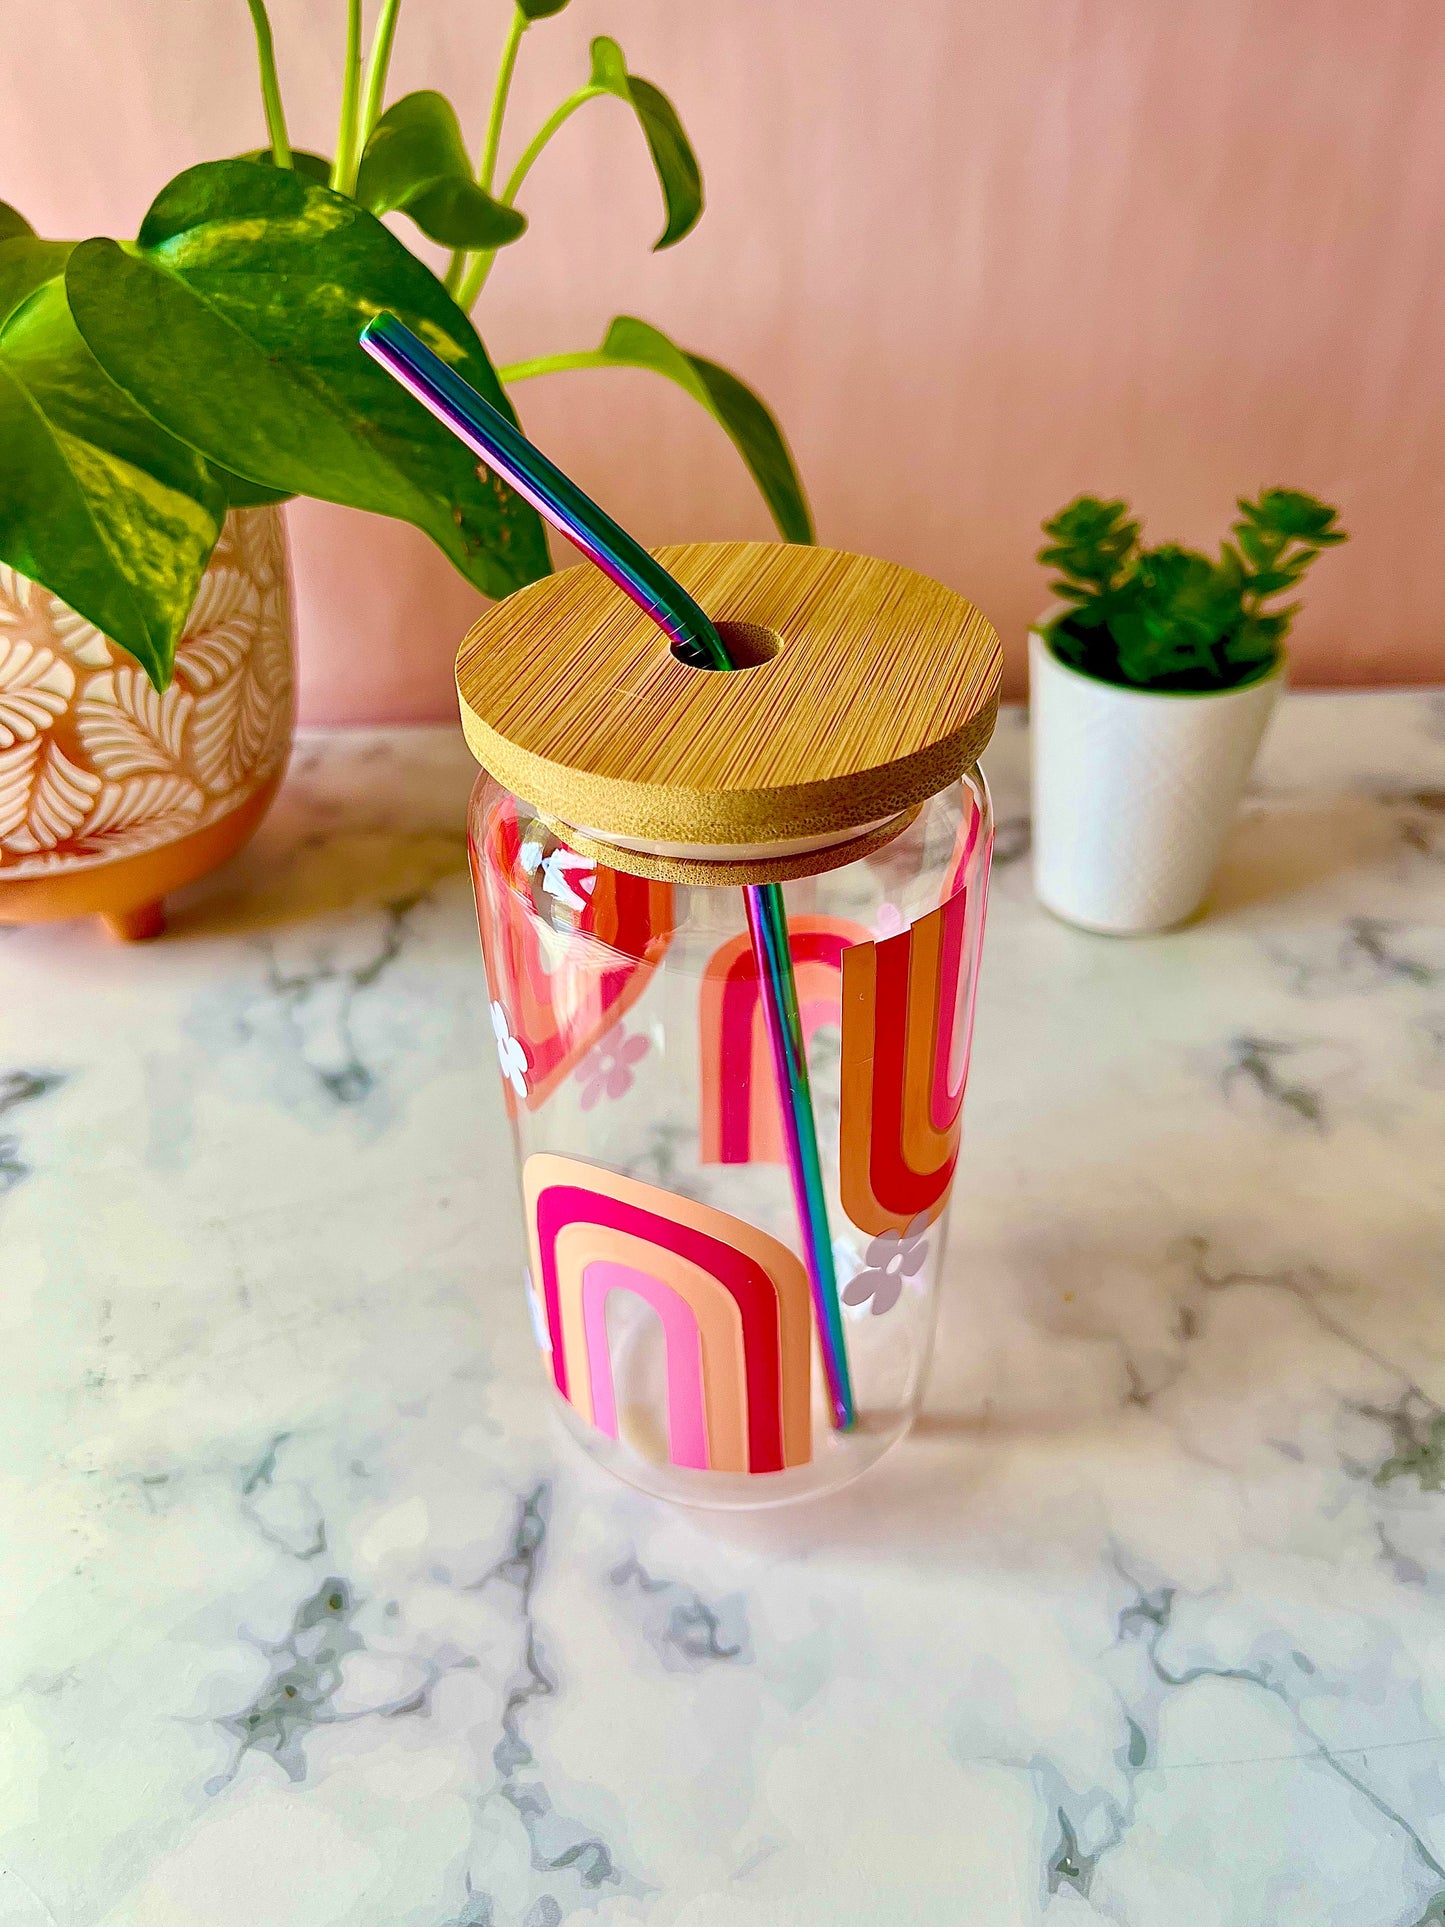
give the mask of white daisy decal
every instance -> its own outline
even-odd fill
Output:
[[[490,1008],[501,1073],[519,1099],[525,1099],[527,1092],[526,1075],[530,1067],[526,1049],[511,1033],[507,1014],[500,1001],[492,1001]]]

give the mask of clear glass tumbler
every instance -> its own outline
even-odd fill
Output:
[[[919,1406],[932,1344],[950,1189],[958,1148],[993,833],[988,790],[978,768],[873,833],[861,857],[856,833],[809,858],[823,867],[784,886],[856,1414],[851,1430],[835,1430],[819,1358],[795,1205],[784,1160],[779,1105],[741,887],[662,880],[639,848],[572,847],[549,820],[484,772],[471,798],[469,844],[496,1039],[528,1231],[530,1316],[563,1419],[588,1454],[635,1486],[672,1501],[729,1508],[775,1504],[827,1491],[855,1477],[904,1436]]]

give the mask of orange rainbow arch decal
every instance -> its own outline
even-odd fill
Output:
[[[981,937],[987,869],[974,920],[969,917],[969,891],[960,889],[939,908],[893,937],[849,948],[843,956],[840,1187],[844,1210],[855,1225],[872,1235],[936,1219],[945,1208],[958,1155],[962,1106],[971,1040],[976,970],[970,968]]]
[[[785,1161],[776,1085],[761,1002],[757,962],[746,931],[719,947],[707,964],[700,993],[700,1158],[703,1163],[740,1164]],[[869,931],[847,920],[823,915],[790,918],[789,935],[806,1044],[820,1026],[840,1021],[842,953],[851,945],[868,942]]]
[[[631,1292],[658,1312],[665,1345],[669,1457],[674,1466],[760,1474],[807,1463],[811,1457],[811,1318],[808,1280],[799,1259],[778,1241],[736,1217],[589,1163],[548,1153],[529,1157],[523,1173],[535,1287],[545,1314],[555,1384],[582,1417],[615,1439],[618,1421],[606,1319],[607,1300],[613,1292]]]

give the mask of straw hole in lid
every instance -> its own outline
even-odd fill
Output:
[[[784,640],[777,631],[766,626],[744,622],[718,621],[715,626],[731,657],[728,673],[758,667],[776,657],[784,647]],[[670,644],[671,654],[688,667],[712,670],[718,665],[697,660],[691,649],[674,639]]]

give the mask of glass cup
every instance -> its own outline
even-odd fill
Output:
[[[470,802],[469,845],[494,1029],[528,1232],[530,1315],[562,1419],[586,1452],[631,1484],[673,1502],[728,1508],[767,1506],[829,1491],[856,1477],[906,1434],[922,1397],[934,1331],[951,1180],[957,1158],[992,841],[989,791],[976,765],[939,794],[869,834],[808,855],[818,869],[783,886],[856,1419],[836,1430],[820,1360],[756,967],[740,885],[672,881],[677,865],[558,828],[484,772]]]

